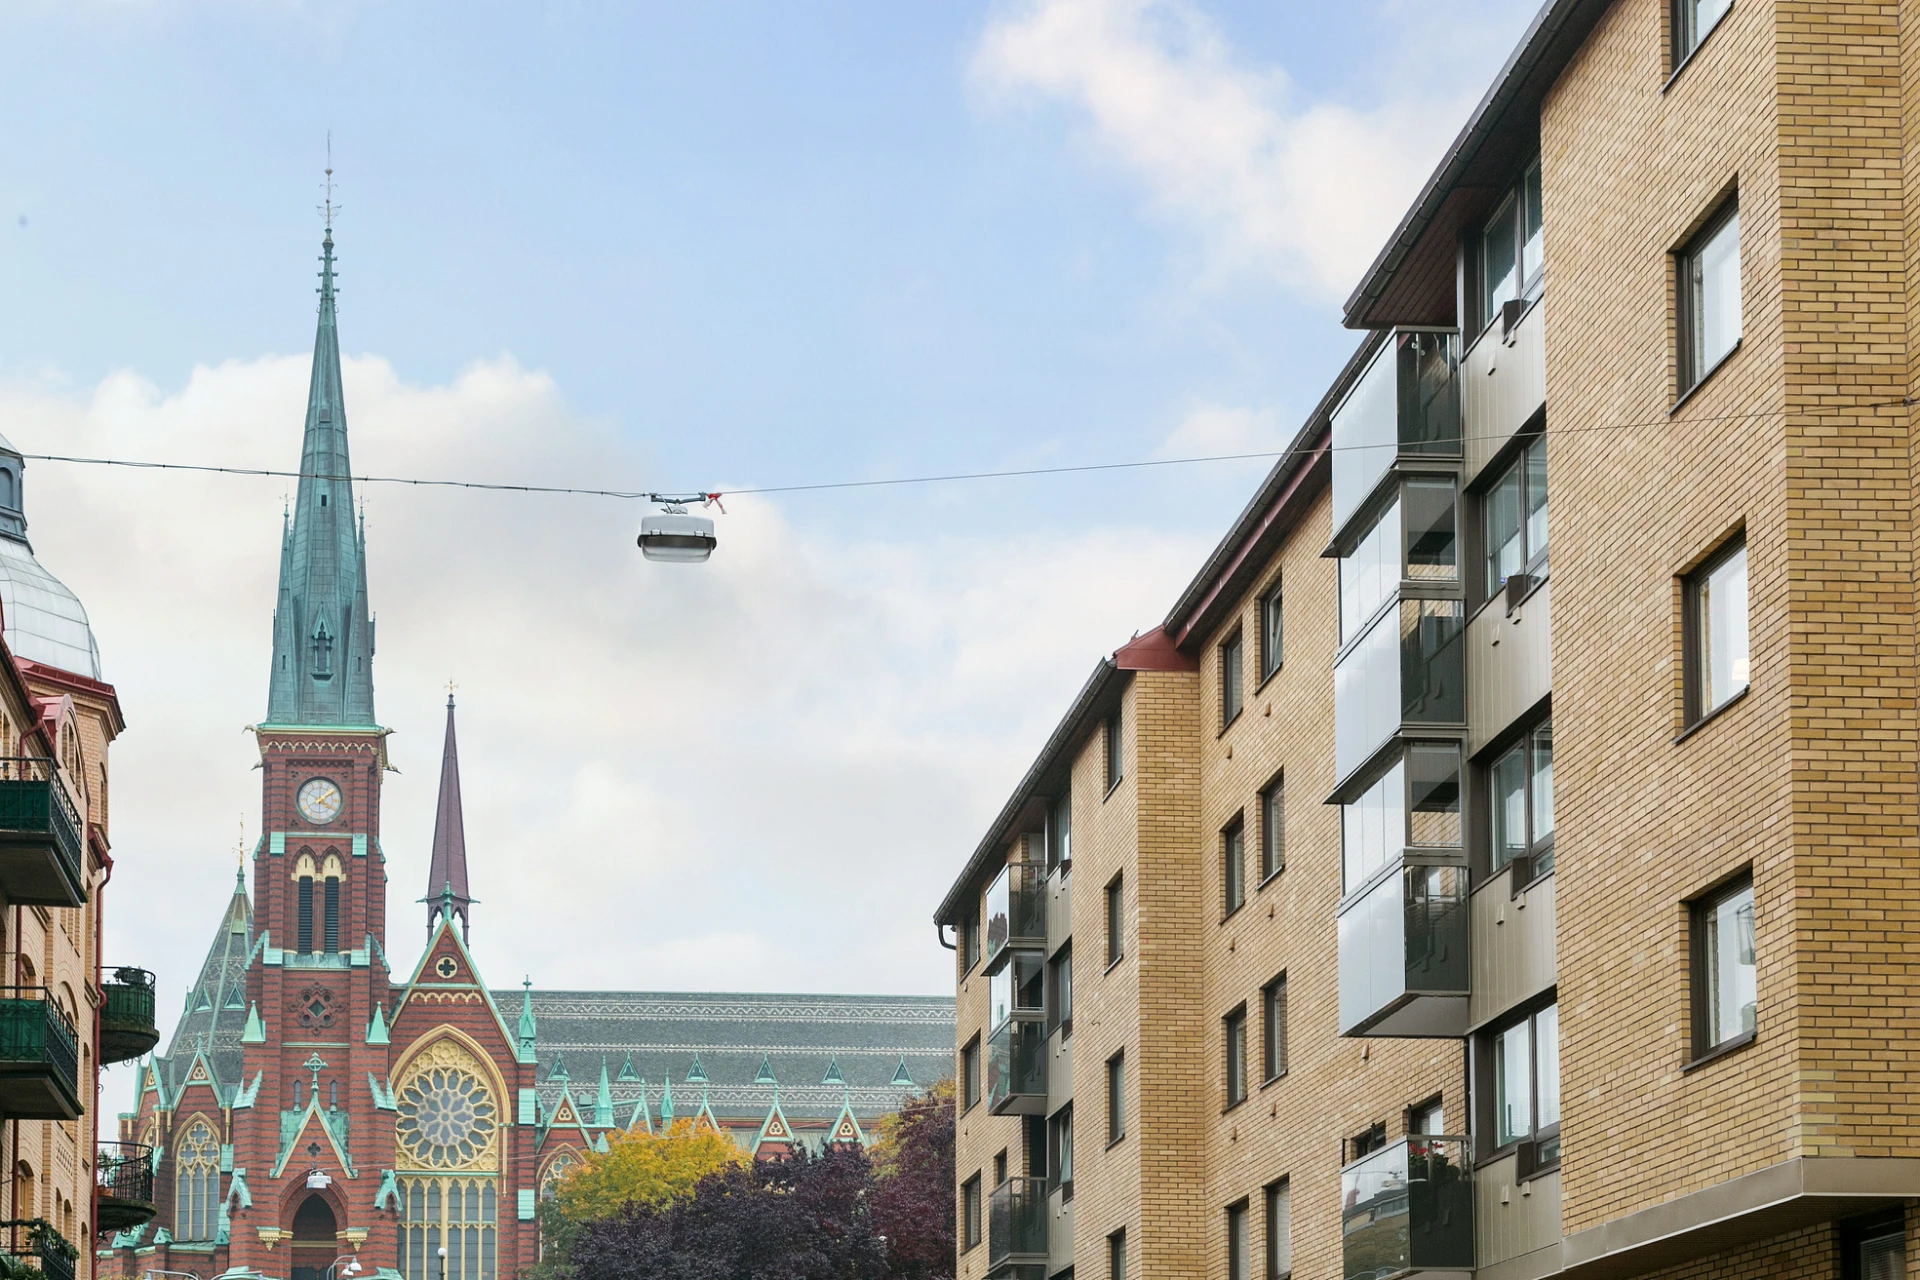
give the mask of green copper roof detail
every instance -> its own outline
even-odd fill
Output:
[[[370,1045],[390,1045],[390,1036],[382,1004],[376,1002],[366,1035],[366,1043]]]
[[[529,975],[524,984],[523,1006],[518,1023],[517,1034],[522,1048],[531,1048],[537,1037],[537,1026],[531,998],[531,983]]]
[[[257,1005],[250,1005],[241,1038],[241,1044],[264,1044],[266,1039],[263,1024],[258,1012]]]
[[[557,1053],[548,1077],[549,1081],[570,1081],[570,1075],[565,1067],[563,1057]]]
[[[298,485],[292,513],[283,517],[283,542],[273,627],[274,639],[267,723],[292,726],[361,726],[375,724],[371,660],[374,634],[366,590],[364,531],[355,521],[336,320],[333,245],[330,228],[322,244],[318,319]]]
[[[706,1083],[708,1077],[697,1051],[685,1079],[690,1083]]]
[[[673,1103],[671,1089],[671,1078],[669,1073],[663,1083],[663,1092],[660,1107],[660,1113],[663,1129],[670,1129],[674,1118]]]
[[[594,1122],[596,1126],[609,1127],[613,1124],[613,1106],[608,1065],[605,1055],[603,1055],[596,1099]]]
[[[622,1082],[630,1082],[641,1079],[637,1075],[633,1064],[631,1051],[626,1055],[617,1079]]]
[[[902,1054],[892,1080],[892,1084],[897,1086],[916,1087],[903,1055]]]
[[[822,1085],[840,1084],[844,1085],[846,1083],[837,1064],[837,1055],[832,1055],[825,1075],[822,1080]]]
[[[762,1057],[755,1080],[755,1084],[777,1084],[767,1052],[763,1051]]]

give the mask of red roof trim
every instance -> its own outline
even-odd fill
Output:
[[[1196,672],[1199,668],[1198,659],[1180,652],[1163,626],[1139,635],[1115,651],[1113,658],[1114,665],[1118,670],[1169,672]]]

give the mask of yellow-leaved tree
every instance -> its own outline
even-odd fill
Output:
[[[696,1128],[691,1120],[681,1119],[663,1134],[640,1131],[616,1132],[608,1136],[608,1151],[590,1153],[555,1183],[555,1207],[568,1223],[577,1225],[614,1215],[627,1204],[636,1203],[656,1208],[690,1195],[704,1177],[731,1166],[748,1164],[749,1157],[731,1138],[704,1125]]]

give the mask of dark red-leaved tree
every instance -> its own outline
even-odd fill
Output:
[[[891,1280],[884,1249],[868,1209],[871,1169],[864,1152],[835,1149],[815,1158],[803,1154],[711,1175],[700,1183],[691,1197],[657,1210],[633,1203],[614,1216],[585,1224],[573,1242],[567,1260],[574,1275],[600,1280]]]
[[[890,1274],[900,1280],[950,1280],[956,1271],[955,1110],[953,1083],[947,1079],[904,1105],[900,1113],[884,1122],[876,1152],[876,1177],[870,1199],[875,1230],[886,1238]]]

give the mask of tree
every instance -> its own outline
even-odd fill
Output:
[[[682,1118],[661,1134],[641,1130],[610,1133],[607,1152],[587,1152],[583,1161],[555,1180],[553,1198],[540,1206],[541,1227],[548,1244],[548,1258],[543,1262],[544,1274],[569,1274],[573,1245],[585,1225],[615,1216],[631,1204],[655,1210],[691,1196],[699,1183],[711,1175],[748,1164],[749,1158],[731,1138]]]
[[[957,1136],[954,1080],[947,1078],[881,1121],[872,1154],[876,1181],[869,1201],[875,1230],[886,1239],[891,1274],[901,1280],[947,1280],[956,1274],[955,1142]]]
[[[634,1202],[616,1216],[585,1223],[571,1246],[570,1263],[579,1275],[602,1280],[891,1280],[886,1251],[867,1208],[872,1169],[863,1151],[834,1148],[817,1157],[798,1152],[783,1159],[729,1167],[699,1182],[691,1197],[655,1208]]]

